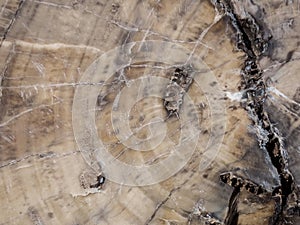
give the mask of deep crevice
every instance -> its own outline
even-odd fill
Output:
[[[225,219],[224,225],[237,225],[238,223],[238,218],[239,214],[237,210],[237,205],[238,197],[240,192],[240,188],[234,188],[234,189],[230,198],[229,203],[229,210]]]
[[[233,3],[229,0],[212,0],[213,5],[218,9],[218,11],[229,17],[231,24],[235,31],[236,35],[236,42],[237,48],[241,50],[245,53],[247,58],[241,71],[242,79],[243,77],[241,87],[245,92],[243,106],[248,112],[255,128],[256,126],[259,145],[262,150],[267,152],[273,165],[276,169],[280,180],[280,186],[274,189],[273,194],[276,204],[274,215],[270,220],[270,224],[284,224],[285,219],[284,210],[287,206],[289,196],[294,192],[296,186],[294,180],[292,173],[288,170],[287,157],[287,153],[283,146],[282,138],[276,127],[270,122],[269,117],[264,108],[264,102],[267,97],[265,90],[266,86],[263,79],[263,73],[258,64],[259,57],[264,54],[267,50],[271,36],[270,35],[266,36],[264,31],[254,18],[250,14],[245,18],[241,18],[235,13]],[[229,201],[229,207],[228,214],[232,213],[232,209]],[[227,218],[231,216],[227,214]]]

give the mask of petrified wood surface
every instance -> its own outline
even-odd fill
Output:
[[[300,140],[300,84],[299,65],[300,3],[296,1],[187,0],[183,1],[161,0],[138,1],[32,0],[0,0],[0,7],[0,168],[0,224],[41,224],[45,225],[106,224],[243,224],[299,224]],[[165,108],[166,102],[174,100],[174,96],[166,95],[165,90],[172,92],[173,84],[183,102],[173,115]],[[192,83],[185,80],[175,85],[176,68],[193,68]],[[114,160],[103,159],[103,148]],[[111,167],[116,162],[124,162],[119,166]],[[147,166],[156,170],[141,170]]]

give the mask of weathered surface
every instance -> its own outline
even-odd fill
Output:
[[[295,1],[153,1],[30,1],[3,0],[0,5],[1,36],[0,59],[1,63],[0,88],[0,198],[0,224],[201,224],[281,224],[286,222],[299,223],[299,197],[298,186],[300,177],[299,160],[299,115],[300,93],[298,68],[299,49],[299,3]],[[92,111],[95,120],[97,135],[111,155],[120,161],[133,165],[153,165],[172,155],[170,146],[179,143],[181,134],[195,125],[200,133],[192,156],[180,171],[161,182],[146,186],[127,186],[111,180],[96,152],[81,152],[73,129],[82,124]],[[169,81],[177,68],[195,61],[193,57],[199,57],[200,66],[194,65],[193,81],[187,89],[177,117],[168,117],[162,98],[148,96],[156,87],[142,89],[134,80],[146,76],[154,76]],[[99,90],[92,110],[88,110],[86,118],[74,121],[74,103],[77,91],[85,87]],[[187,49],[188,55],[168,54],[168,44],[164,44],[157,55],[159,62],[149,60],[150,54],[144,61],[136,62],[141,52],[155,51],[155,47],[142,44],[149,40],[157,40],[180,45]],[[122,140],[122,128],[127,125],[131,128],[133,136],[146,141],[136,146],[155,147],[152,151],[137,152],[128,140]],[[120,50],[120,56],[103,65],[95,60],[108,51],[122,45],[137,41],[141,41],[129,49]],[[118,109],[130,104],[129,98],[138,100],[126,115],[129,124],[118,122]],[[91,69],[105,67],[106,71],[94,73],[95,82],[83,82],[83,78]],[[121,65],[123,51],[131,57],[132,62],[117,71],[112,71],[113,65]],[[164,90],[169,82],[156,84],[159,90]],[[223,104],[227,114],[214,111]],[[166,165],[166,171],[176,166],[175,162]],[[229,173],[230,179],[220,179],[220,175]],[[100,80],[101,74],[110,75],[108,80]],[[84,104],[88,94],[79,98]],[[138,99],[136,90],[145,98]],[[155,140],[160,140],[164,140],[157,147]],[[278,164],[274,152],[279,153]],[[117,167],[112,172],[123,172]],[[193,100],[193,105],[188,104],[189,98]],[[154,141],[146,142],[150,136]],[[216,80],[209,83],[211,76]]]

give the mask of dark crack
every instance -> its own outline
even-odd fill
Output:
[[[192,66],[188,65],[188,66],[177,67],[172,75],[169,83],[166,88],[164,99],[164,106],[166,109],[168,114],[168,118],[170,116],[175,115],[179,118],[179,111],[183,102],[184,94],[187,92],[191,85],[193,81],[194,76],[194,72]]]
[[[179,187],[175,187],[177,188],[173,188],[165,199],[159,203],[156,207],[154,211],[150,217],[146,222],[145,225],[151,224],[150,223],[154,218],[156,214],[165,203],[169,200],[173,193],[179,189],[181,188]]]
[[[226,216],[224,224],[227,225],[237,225],[238,223],[238,217],[239,215],[237,209],[237,203],[240,191],[240,189],[235,187],[230,198],[228,208],[229,208],[228,211],[227,216]]]
[[[1,37],[0,47],[0,49],[2,45],[6,38],[8,33],[12,27],[22,7],[25,1],[26,0],[20,0],[19,4],[13,16],[9,22],[9,23],[3,34],[2,39]]]
[[[264,103],[267,97],[266,90],[266,85],[263,78],[263,71],[259,68],[258,59],[267,51],[271,37],[269,31],[266,32],[250,13],[247,14],[242,17],[236,13],[233,1],[227,0],[211,0],[216,9],[229,18],[236,35],[236,40],[237,48],[246,54],[246,59],[241,71],[242,81],[241,87],[245,92],[242,105],[248,112],[251,119],[256,130],[260,149],[267,152],[273,165],[276,169],[280,179],[280,187],[275,188],[273,195],[276,202],[276,208],[273,216],[270,220],[270,224],[285,224],[286,208],[290,208],[289,203],[290,196],[296,191],[296,185],[292,174],[288,168],[288,155],[283,145],[283,138],[277,128],[269,121],[269,116],[264,107]],[[234,212],[231,208],[232,203],[230,200],[227,218],[230,218]],[[296,196],[293,201],[299,201]],[[298,204],[291,210],[294,211]]]

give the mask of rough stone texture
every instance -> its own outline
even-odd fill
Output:
[[[299,135],[300,82],[299,69],[299,1],[191,1],[173,1],[169,0],[155,1],[90,1],[78,0],[70,1],[1,0],[0,5],[0,35],[1,39],[0,56],[0,200],[0,224],[62,224],[66,225],[83,224],[207,224],[228,224],[233,215],[238,215],[238,222],[233,224],[279,224],[284,221],[272,222],[278,206],[278,200],[271,194],[281,181],[269,155],[259,144],[260,138],[252,119],[244,105],[246,100],[241,72],[246,59],[245,53],[237,45],[236,31],[232,25],[230,17],[215,9],[216,2],[229,2],[241,20],[250,13],[264,32],[272,35],[268,50],[256,59],[266,86],[266,96],[263,107],[271,122],[278,129],[288,161],[286,165],[294,178],[294,184],[298,186],[300,177],[299,156],[300,152]],[[218,82],[208,85],[223,93],[216,101],[225,105],[226,115],[221,121],[211,121],[212,103],[208,101],[209,95],[194,82],[187,92],[197,107],[195,111],[187,109],[190,121],[194,124],[193,115],[198,114],[200,137],[192,157],[180,171],[166,180],[149,186],[131,187],[107,180],[96,189],[89,186],[97,183],[97,176],[102,172],[95,161],[90,166],[78,147],[73,133],[72,108],[75,90],[84,85],[100,85],[80,83],[80,79],[91,64],[104,53],[127,42],[159,40],[178,44],[188,49],[191,54],[199,56],[209,67],[210,71],[200,71],[199,76],[212,72]],[[163,142],[154,152],[137,152],[125,147],[118,140],[111,124],[111,111],[118,94],[131,80],[149,74],[169,79],[176,66],[145,61],[139,64],[133,64],[114,74],[106,83],[95,104],[95,120],[99,137],[113,156],[129,164],[152,164],[163,159],[170,154],[167,142]],[[167,118],[162,99],[146,98],[137,103],[128,115],[130,127],[136,130],[139,138],[146,138],[151,130],[146,127],[156,115]],[[231,172],[245,179],[261,185],[267,190],[267,194],[258,196],[242,188],[236,195],[233,187],[220,181],[219,175],[224,172]],[[166,119],[167,137],[177,143],[182,129],[176,117]],[[213,123],[220,123],[220,130],[225,129],[224,138],[207,152],[206,146],[210,139]],[[293,224],[299,224],[299,218],[295,215],[285,219]],[[207,167],[201,169],[209,159],[214,159]],[[175,55],[170,58],[181,60],[179,56]]]

